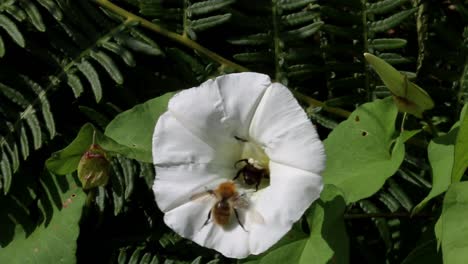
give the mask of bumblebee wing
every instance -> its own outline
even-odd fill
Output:
[[[264,218],[263,217],[258,211],[253,208],[249,208],[251,209],[248,209],[248,216],[250,221],[255,224],[263,225],[265,222]]]
[[[252,223],[259,224],[263,224],[266,222],[265,221],[262,215],[256,210],[252,207],[250,206],[249,202],[245,196],[246,195],[242,195],[233,200],[233,207],[236,209],[245,209],[249,218],[249,219]]]
[[[235,209],[248,209],[249,207],[249,203],[245,196],[241,196],[243,195],[239,196],[234,199],[232,204]]]
[[[211,190],[203,192],[200,193],[197,193],[191,196],[190,199],[192,201],[196,201],[194,200],[201,201],[206,201],[210,199],[214,198],[215,195],[213,191]]]

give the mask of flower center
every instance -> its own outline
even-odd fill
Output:
[[[234,179],[239,181],[243,183],[249,187],[254,187],[257,192],[259,188],[262,189],[269,185],[269,159],[261,147],[257,144],[253,142],[247,141],[243,141],[243,149],[241,154],[241,158],[233,165],[238,169]]]

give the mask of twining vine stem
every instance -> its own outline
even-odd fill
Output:
[[[107,0],[92,0],[99,5],[125,18],[128,23],[135,22],[143,27],[148,29],[176,42],[192,49],[216,62],[220,63],[224,67],[231,68],[240,72],[248,71],[248,68],[235,63],[204,47],[187,37],[185,33],[183,36],[151,22],[124,9]],[[320,101],[298,92],[294,90],[293,92],[297,99],[315,107],[319,107],[328,112],[344,118],[347,118],[351,113],[340,108],[326,106],[326,103]]]

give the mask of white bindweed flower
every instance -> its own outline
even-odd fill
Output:
[[[324,148],[313,126],[303,110],[288,89],[279,83],[272,83],[268,76],[256,73],[239,73],[225,75],[205,82],[199,86],[179,92],[170,100],[167,111],[158,120],[153,137],[153,156],[156,172],[156,176],[153,188],[158,206],[165,213],[164,220],[167,225],[180,235],[208,248],[213,248],[228,257],[243,258],[251,254],[260,254],[268,249],[287,233],[304,212],[319,196],[323,186],[320,174],[325,166]],[[234,207],[228,212],[229,224],[220,225],[210,212],[220,199],[208,190],[216,190],[221,183],[233,181],[236,175],[235,184],[240,197],[227,197],[227,205]],[[252,171],[264,173],[258,190],[251,180]],[[248,200],[248,208],[236,204],[238,200]],[[192,199],[205,191],[205,198]],[[239,215],[238,219],[234,213],[234,209]]]

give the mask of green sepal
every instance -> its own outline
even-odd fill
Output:
[[[109,177],[110,166],[110,162],[104,149],[103,149],[97,144],[92,144],[86,152],[82,156],[78,165],[78,177],[81,182],[83,190],[88,190],[97,187],[104,186],[108,183]]]

